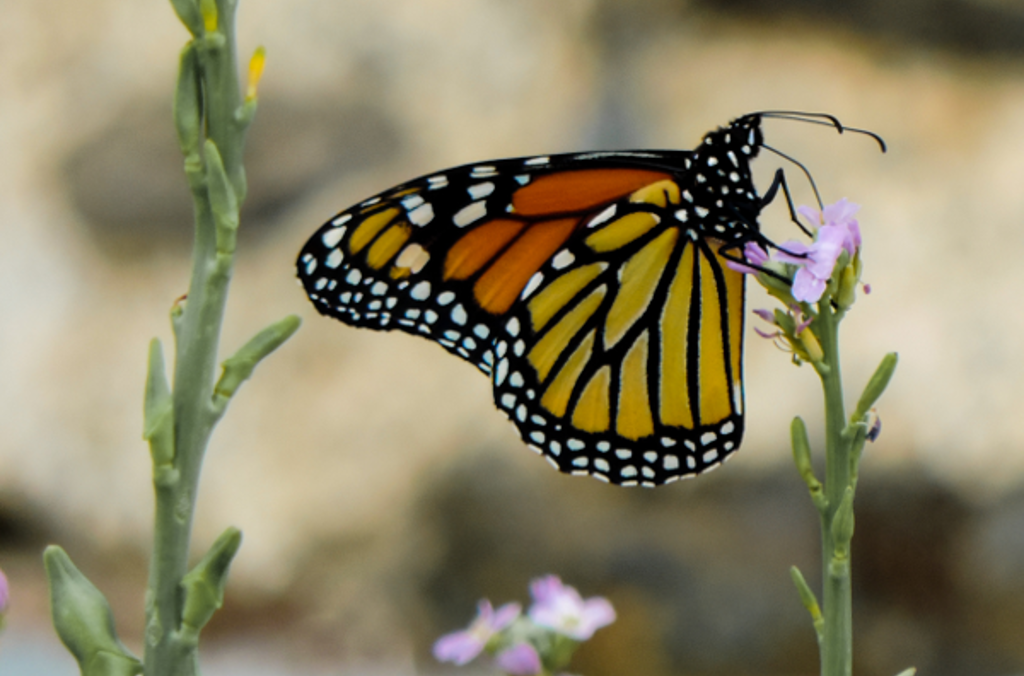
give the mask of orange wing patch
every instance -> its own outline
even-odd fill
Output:
[[[565,244],[577,226],[579,219],[572,218],[540,222],[530,225],[486,271],[477,281],[474,287],[474,293],[480,307],[493,314],[501,314],[507,312],[535,272]]]
[[[454,279],[467,279],[482,268],[520,233],[526,225],[522,222],[500,219],[485,223],[467,233],[451,247],[445,259],[443,276],[445,280]]]
[[[554,173],[539,177],[515,193],[512,203],[516,213],[523,216],[542,216],[547,214],[574,213],[590,209],[631,193],[645,186],[671,179],[669,174],[649,170],[631,169],[588,169]]]

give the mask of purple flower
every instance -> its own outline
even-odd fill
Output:
[[[0,616],[4,613],[7,607],[9,599],[9,588],[8,581],[2,570],[0,570]]]
[[[498,653],[495,659],[497,667],[512,676],[532,676],[541,672],[542,668],[541,659],[535,648],[530,643],[519,643]]]
[[[564,585],[556,575],[550,575],[533,581],[530,586],[534,602],[529,611],[529,617],[538,625],[552,630],[579,641],[589,639],[597,629],[611,624],[616,618],[615,611],[607,599],[599,597],[583,600],[577,590],[570,586]]]
[[[861,245],[861,236],[858,223],[853,217],[860,207],[844,198],[837,202],[824,207],[822,211],[806,206],[799,207],[796,211],[810,223],[811,229],[815,234],[815,242],[808,244],[793,240],[785,242],[771,257],[762,245],[751,240],[744,245],[744,262],[726,261],[729,268],[745,274],[756,274],[762,271],[768,263],[775,261],[795,266],[796,270],[792,280],[791,293],[794,299],[801,302],[817,302],[823,294],[841,253],[845,250],[853,259]]]
[[[478,605],[478,615],[467,629],[445,635],[436,641],[433,648],[435,658],[443,662],[452,662],[457,665],[464,665],[480,654],[490,639],[517,619],[521,612],[520,604],[510,603],[495,610],[487,599],[480,601]]]
[[[744,260],[751,265],[747,265],[735,261],[727,260],[726,264],[729,268],[742,273],[756,275],[769,259],[769,253],[759,243],[752,241],[748,241],[744,246]]]
[[[811,222],[812,228],[816,230],[816,240],[810,245],[797,241],[789,241],[780,246],[773,259],[798,267],[792,283],[792,296],[800,302],[816,302],[821,298],[841,253],[845,250],[852,258],[862,245],[859,226],[853,216],[860,207],[844,198],[838,202],[827,206],[820,212],[810,207],[802,206],[797,211]]]

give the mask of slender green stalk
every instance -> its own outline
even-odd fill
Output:
[[[171,312],[176,342],[172,390],[167,386],[159,342],[151,347],[149,381],[147,385],[146,432],[153,453],[156,497],[154,543],[146,601],[145,676],[193,676],[198,674],[197,646],[199,631],[222,601],[226,571],[240,543],[241,533],[230,528],[196,568],[189,572],[189,546],[203,458],[214,427],[236,389],[258,363],[292,334],[299,324],[292,316],[266,329],[227,362],[220,382],[227,384],[215,390],[215,373],[221,328],[234,261],[239,208],[246,190],[242,158],[245,134],[255,110],[254,82],[249,84],[252,94],[243,100],[237,69],[234,27],[235,0],[172,0],[173,7],[194,37],[182,53],[174,113],[187,176],[194,201],[195,237],[188,297]]]
[[[837,533],[834,527],[852,478],[852,468],[849,455],[849,445],[843,435],[846,422],[838,344],[838,325],[842,315],[833,311],[830,298],[828,294],[819,305],[819,314],[813,325],[822,348],[823,361],[815,365],[822,382],[825,404],[826,477],[824,484],[825,501],[820,512],[822,537],[823,629],[821,648],[821,676],[850,676],[852,672],[852,601],[849,540],[843,542],[837,541],[837,535],[844,539],[845,533]]]

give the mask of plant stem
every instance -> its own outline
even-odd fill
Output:
[[[824,508],[821,512],[823,603],[824,632],[821,647],[821,676],[850,676],[852,672],[852,601],[850,567],[850,551],[848,537],[840,536],[837,541],[835,524],[837,515],[847,495],[847,488],[852,486],[852,469],[850,455],[850,445],[843,435],[846,423],[838,345],[838,324],[842,314],[834,312],[827,297],[819,304],[819,314],[814,324],[824,355],[824,367],[818,366],[817,370],[822,381],[825,403],[826,471]]]
[[[147,620],[144,663],[146,676],[193,676],[199,673],[195,633],[182,633],[184,594],[181,583],[188,570],[189,547],[202,460],[219,413],[214,406],[213,388],[221,328],[234,259],[234,227],[237,223],[237,208],[245,188],[241,160],[246,125],[239,123],[240,90],[235,57],[234,0],[217,0],[216,30],[194,37],[203,100],[197,105],[206,122],[207,152],[202,156],[198,146],[186,150],[186,169],[195,204],[195,237],[190,284],[183,312],[172,316],[177,341],[173,385],[174,454],[170,470],[154,472],[156,497],[154,543],[146,605]],[[233,189],[233,215],[218,204],[217,175],[226,176]]]

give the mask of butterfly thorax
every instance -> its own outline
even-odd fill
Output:
[[[684,170],[675,176],[681,190],[683,213],[676,213],[679,220],[686,220],[699,236],[733,243],[745,241],[758,230],[757,219],[763,204],[754,184],[750,163],[757,155],[763,143],[759,116],[750,115],[738,118],[728,125],[708,133],[686,162]]]

